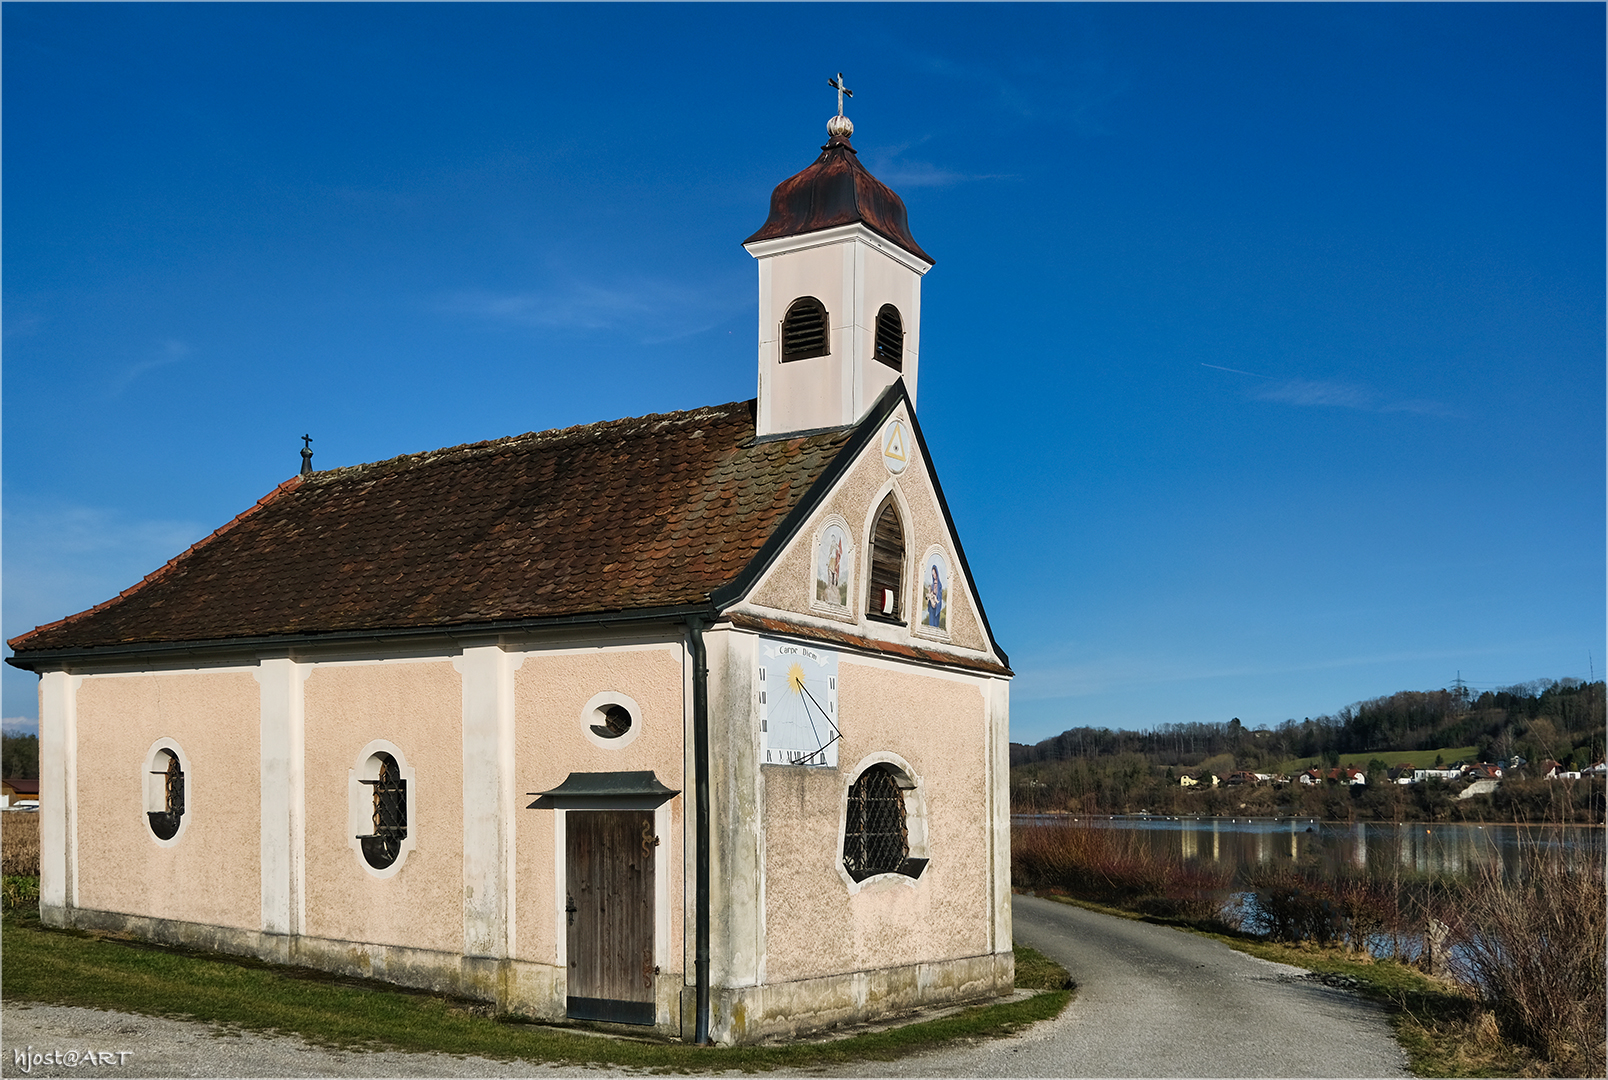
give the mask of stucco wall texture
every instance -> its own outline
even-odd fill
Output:
[[[880,439],[870,444],[753,591],[752,605],[825,618],[832,617],[810,606],[814,585],[814,553],[812,539],[829,516],[835,513],[848,522],[855,549],[849,611],[856,620],[864,617],[872,517],[890,488],[897,488],[906,510],[904,608],[908,622],[919,602],[918,581],[926,552],[933,544],[943,549],[950,572],[950,609],[947,644],[985,654],[989,649],[971,598],[971,584],[966,581],[929,477],[929,464],[911,447],[915,458],[899,477],[891,477],[882,461]],[[903,405],[893,414],[910,423]],[[944,639],[919,638],[940,648]],[[874,630],[880,637],[885,629],[879,625]]]
[[[571,771],[592,772],[651,770],[666,787],[683,790],[684,728],[683,651],[679,645],[652,646],[526,654],[514,677],[516,809],[515,927],[514,958],[549,964],[558,962],[557,915],[563,881],[555,882],[555,810],[527,808],[533,800],[523,793],[549,790],[561,784]],[[640,735],[620,748],[595,746],[586,736],[581,710],[596,694],[606,691],[624,694],[640,706]],[[672,827],[660,838],[676,871],[669,892],[671,939],[661,951],[676,966],[681,962],[684,898],[680,875],[686,793],[670,800]]]
[[[463,904],[462,681],[450,660],[318,665],[305,680],[306,901],[305,932],[313,936],[461,953],[463,946]],[[378,878],[365,869],[349,842],[348,779],[362,748],[376,738],[394,742],[416,775],[409,831],[416,843],[399,871],[389,878]]]
[[[856,662],[844,654],[839,661],[839,713],[843,735],[838,770],[764,766],[765,981],[772,983],[855,970],[980,955],[990,952],[988,865],[987,719],[983,693],[976,682]],[[922,781],[928,818],[930,863],[918,881],[895,877],[866,883],[852,896],[837,869],[845,796],[859,761],[876,751],[890,751],[906,759]]]
[[[259,800],[259,687],[250,670],[85,676],[77,694],[77,903],[86,908],[248,929],[260,926]],[[185,778],[186,823],[176,845],[164,848],[151,835],[144,805],[144,767],[152,743],[164,737],[176,740],[189,766]]]

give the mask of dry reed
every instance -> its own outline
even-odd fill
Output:
[[[40,863],[40,844],[39,821],[38,814],[13,811],[0,814],[0,874],[7,876],[38,876]]]
[[[1127,905],[1148,914],[1194,921],[1219,921],[1222,905],[1232,878],[1232,870],[1158,854],[1131,831],[1102,828],[1078,822],[1024,826],[1013,831],[1012,852],[1012,882],[1026,887],[1055,889],[1086,900]]]
[[[1605,1045],[1605,968],[1608,964],[1608,914],[1603,863],[1590,859],[1572,865],[1556,853],[1537,848],[1528,853],[1517,876],[1504,877],[1500,864],[1493,864],[1478,873],[1468,890],[1454,933],[1459,945],[1452,954],[1459,973],[1481,994],[1505,1036],[1535,1049],[1561,1070],[1557,1075],[1602,1076],[1608,1073],[1608,1049]]]

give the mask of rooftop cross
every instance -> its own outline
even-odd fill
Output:
[[[830,136],[847,138],[853,134],[853,123],[843,114],[843,100],[845,96],[852,98],[854,93],[846,87],[842,73],[838,73],[835,79],[829,78],[828,82],[837,92],[838,113],[828,120],[827,129]]]
[[[305,434],[302,437],[304,441],[304,448],[310,449],[310,435]]]
[[[846,88],[842,73],[838,73],[835,79],[829,78],[829,85],[837,90],[837,113],[841,118],[844,114],[844,96],[853,98],[853,91]]]

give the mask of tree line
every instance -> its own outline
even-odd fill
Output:
[[[1405,691],[1352,704],[1329,715],[1248,729],[1237,717],[1223,723],[1170,723],[1141,731],[1077,726],[1036,744],[1011,744],[1012,798],[1018,810],[1063,810],[1112,813],[1146,810],[1157,813],[1271,812],[1345,818],[1431,820],[1501,811],[1503,816],[1545,811],[1562,793],[1528,787],[1539,763],[1550,759],[1577,770],[1604,759],[1605,741],[1605,683],[1564,679],[1537,681],[1475,694],[1463,687],[1426,691]],[[1533,764],[1508,776],[1507,795],[1461,806],[1446,785],[1418,784],[1405,789],[1391,783],[1386,770],[1397,763],[1392,756],[1412,751],[1474,746],[1473,760],[1499,762],[1521,757]],[[1223,779],[1237,770],[1270,774],[1294,759],[1314,758],[1331,765],[1352,754],[1368,756],[1367,785],[1307,788],[1293,783],[1276,791],[1264,788],[1180,788],[1179,777],[1211,774]],[[1589,809],[1592,798],[1582,784],[1581,805]]]

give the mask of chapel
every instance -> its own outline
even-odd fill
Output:
[[[903,201],[858,161],[838,79],[839,107],[816,161],[775,188],[766,220],[743,244],[758,266],[757,397],[726,404],[519,435],[328,470],[304,470],[108,602],[13,638],[10,663],[40,675],[41,917],[49,925],[110,931],[481,999],[510,1014],[652,1028],[693,1042],[741,1043],[1010,992],[1013,984],[1008,817],[1009,661],[993,636],[917,419],[922,279],[935,263],[912,236]]]

